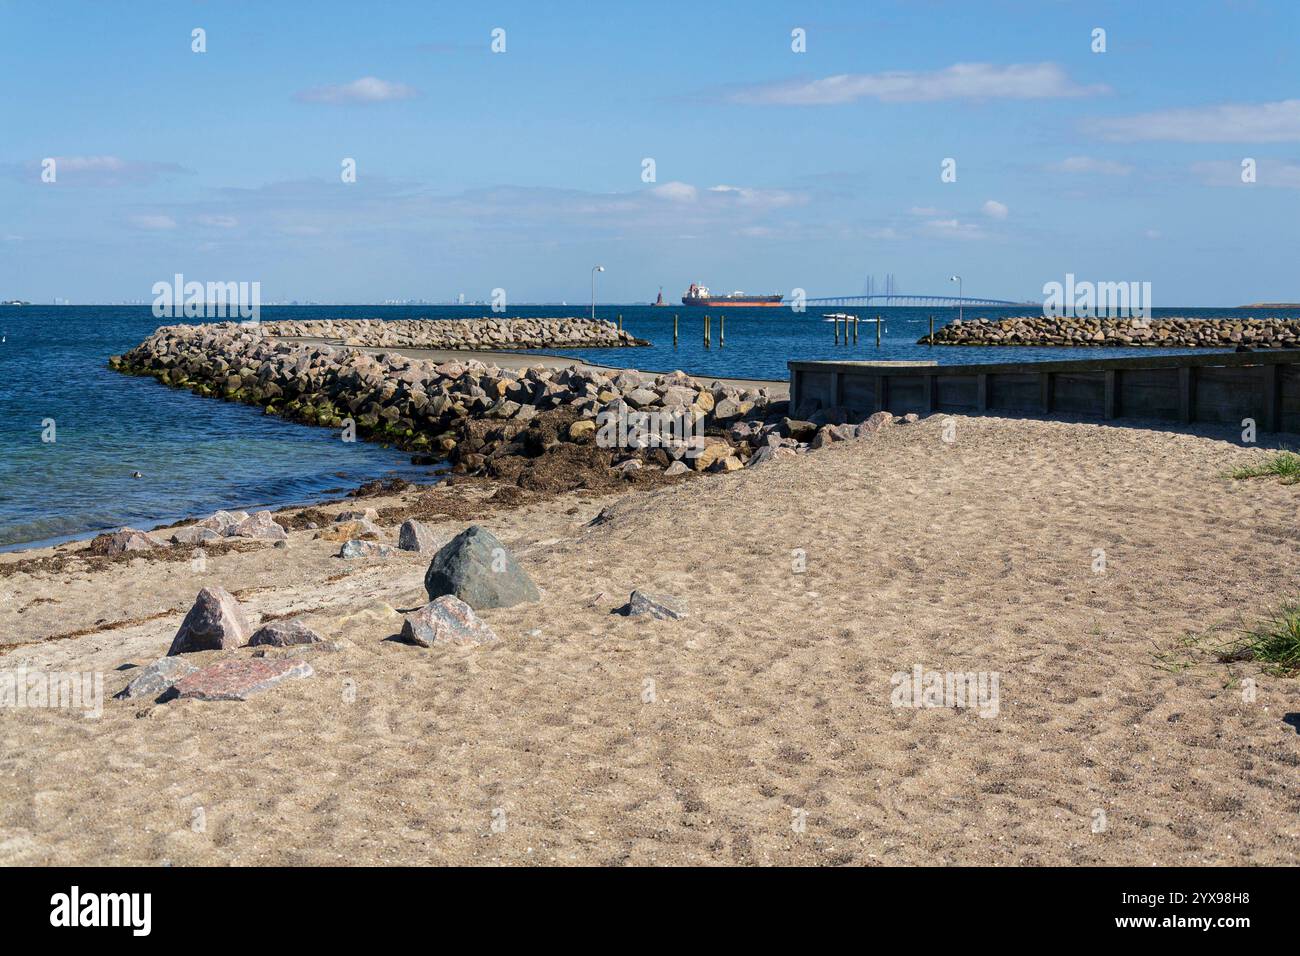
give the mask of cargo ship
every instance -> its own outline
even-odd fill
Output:
[[[778,292],[770,295],[747,295],[739,291],[721,295],[712,294],[709,289],[693,282],[681,300],[685,306],[702,306],[718,308],[753,307],[780,307],[784,294]]]

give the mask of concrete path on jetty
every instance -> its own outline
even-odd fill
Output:
[[[462,361],[468,358],[505,368],[518,369],[539,365],[552,368],[561,368],[577,365],[585,369],[604,371],[617,371],[634,366],[612,366],[586,362],[576,358],[539,352],[431,349],[400,347],[361,347],[364,352],[379,354],[387,352],[439,363]],[[718,381],[725,385],[742,388],[767,388],[774,399],[783,400],[789,398],[789,381],[783,380],[743,379],[693,375],[693,379],[705,385]],[[314,337],[276,337],[283,341],[340,346],[340,341]],[[638,368],[638,371],[654,374],[665,374],[674,370],[651,370]]]

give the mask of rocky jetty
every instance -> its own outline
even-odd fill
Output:
[[[936,331],[933,342],[942,345],[1003,346],[1087,346],[1233,349],[1239,347],[1264,349],[1300,347],[1300,320],[1273,318],[1209,319],[1183,318],[1121,319],[1029,316],[996,320],[980,319],[954,322]],[[928,335],[918,340],[918,344],[927,344]]]
[[[649,344],[620,329],[612,321],[577,318],[483,318],[468,320],[288,320],[263,323],[260,328],[267,335],[285,338],[318,338],[343,345],[363,347],[393,347],[456,350],[505,350],[551,348],[629,347]]]
[[[609,488],[618,482],[651,483],[703,471],[727,472],[866,434],[848,409],[810,407],[794,411],[764,388],[745,388],[717,381],[706,385],[681,372],[657,375],[582,367],[506,369],[471,359],[440,363],[387,352],[373,354],[357,348],[274,338],[235,323],[162,327],[136,348],[110,360],[110,367],[125,373],[145,375],[201,395],[248,403],[297,422],[341,429],[343,435],[385,442],[449,464],[457,474],[481,474],[532,491]],[[371,522],[361,515],[320,532],[320,536],[342,542],[378,539]],[[225,517],[230,527],[214,526],[216,534],[277,534],[263,518],[236,513]]]

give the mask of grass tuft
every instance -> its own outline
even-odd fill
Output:
[[[1244,479],[1266,477],[1278,477],[1284,485],[1300,482],[1300,454],[1289,451],[1281,451],[1259,462],[1234,469],[1229,475],[1235,479]]]
[[[1219,654],[1220,660],[1226,662],[1245,660],[1254,660],[1268,664],[1271,672],[1283,676],[1300,673],[1300,604],[1286,604],[1271,619],[1253,630],[1246,631],[1241,639]]]

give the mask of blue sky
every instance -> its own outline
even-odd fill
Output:
[[[81,302],[150,300],[152,284],[180,272],[197,281],[261,281],[264,301],[375,302],[393,298],[482,299],[501,286],[513,302],[587,299],[592,264],[602,262],[601,300],[627,302],[679,295],[693,279],[723,290],[857,294],[868,276],[894,272],[899,289],[942,294],[953,271],[964,275],[967,294],[1035,300],[1048,280],[1151,281],[1156,307],[1300,299],[1300,3],[1278,2],[989,2],[521,4],[174,2],[0,2],[0,297]],[[1244,158],[1256,160],[1256,183],[1240,182]],[[940,182],[943,159],[956,160],[956,182]],[[206,53],[191,51],[193,28],[206,30]],[[341,182],[343,159],[356,160],[356,183]],[[806,53],[791,50],[793,29],[806,30]],[[493,29],[505,29],[505,53],[491,52]],[[55,159],[56,182],[41,182],[44,159]],[[1096,27],[1106,30],[1106,52],[1091,51]],[[643,159],[655,160],[655,182],[643,182]]]

